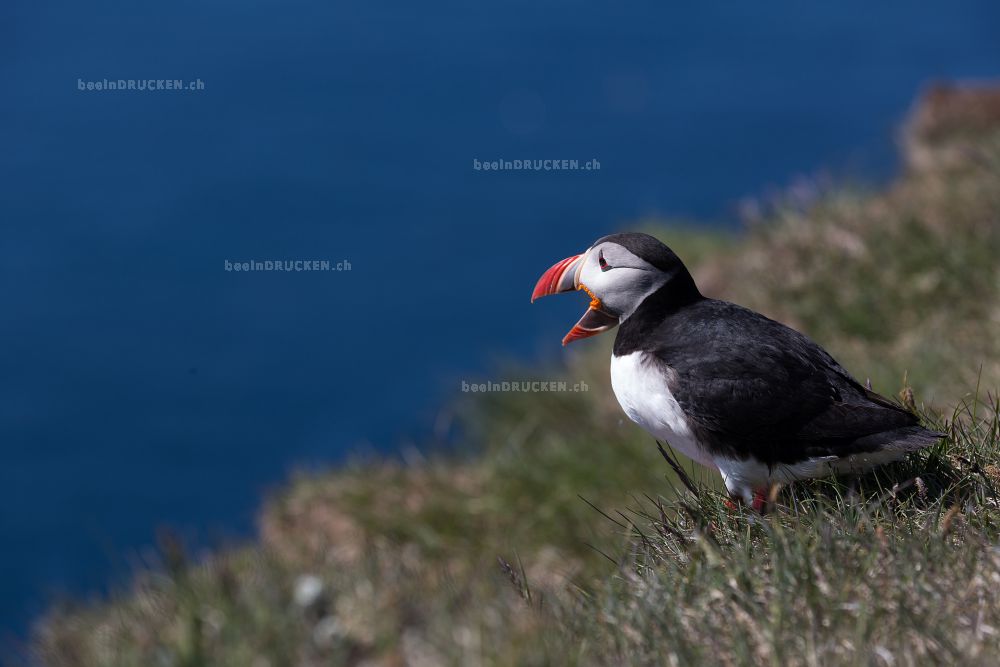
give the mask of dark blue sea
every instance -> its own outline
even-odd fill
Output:
[[[551,362],[563,354],[558,341],[581,312],[578,299],[528,307],[534,280],[552,263],[641,217],[659,215],[734,227],[740,201],[824,171],[846,180],[883,181],[895,168],[895,131],[918,90],[930,80],[1000,75],[1000,5],[991,0],[936,2],[609,3],[589,1],[428,2],[338,1],[12,2],[0,6],[0,573],[0,639],[16,641],[51,601],[66,596],[92,597],[121,586],[161,526],[170,526],[197,547],[249,538],[261,499],[295,469],[335,464],[361,451],[389,452],[403,440],[424,438],[439,406],[457,397],[460,379],[490,377],[496,358]],[[579,170],[476,170],[476,160],[576,160]],[[226,271],[226,262],[330,261],[330,271]],[[97,90],[106,81],[136,81],[147,90]]]

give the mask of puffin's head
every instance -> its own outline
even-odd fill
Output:
[[[645,299],[665,286],[678,297],[685,298],[698,293],[690,274],[675,253],[654,237],[641,233],[623,233],[602,237],[582,254],[570,257],[556,264],[544,273],[535,286],[531,302],[543,296],[576,290],[584,290],[591,298],[590,306],[584,315],[563,339],[563,346],[574,340],[595,335],[612,328],[631,316]]]

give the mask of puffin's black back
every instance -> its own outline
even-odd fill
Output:
[[[925,446],[942,437],[919,426],[916,416],[862,386],[822,348],[806,336],[760,314],[730,303],[701,297],[680,299],[669,283],[652,295],[621,325],[613,348],[616,356],[644,351],[650,363],[658,365],[672,392],[698,436],[715,454],[741,459],[750,456],[769,465],[794,463],[817,456],[839,456],[875,451],[889,444],[904,451]]]

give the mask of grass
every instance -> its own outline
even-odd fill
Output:
[[[942,444],[865,477],[818,480],[779,491],[767,516],[725,508],[718,479],[685,463],[676,473],[646,434],[623,418],[610,390],[607,368],[610,340],[598,339],[568,355],[562,378],[588,383],[587,393],[467,395],[456,407],[469,443],[462,451],[411,453],[406,462],[372,461],[294,479],[261,510],[259,542],[193,562],[169,535],[161,543],[162,562],[138,575],[131,588],[100,602],[61,602],[35,628],[31,657],[50,665],[113,665],[560,664],[993,664],[1000,651],[1000,515],[996,493],[1000,483],[1000,406],[991,388],[1000,386],[1000,268],[1000,122],[984,122],[980,104],[971,126],[952,97],[929,97],[909,125],[905,173],[883,193],[816,190],[758,207],[766,213],[739,237],[661,225],[658,234],[688,260],[704,290],[754,307],[808,331],[877,391],[901,394],[931,426],[949,434]],[[931,113],[943,98],[947,115]]]
[[[530,508],[507,506],[510,490],[497,481],[455,476],[455,465],[429,461],[406,468],[348,471],[298,482],[272,504],[263,546],[227,553],[202,564],[189,563],[170,545],[166,567],[145,574],[130,594],[102,606],[56,611],[37,638],[39,650],[51,664],[183,665],[336,664],[366,659],[399,664],[857,664],[986,663],[1000,651],[1000,517],[996,496],[1000,429],[996,403],[964,407],[946,419],[928,418],[950,436],[939,446],[862,479],[828,479],[797,485],[778,494],[768,515],[726,509],[718,486],[693,479],[686,488],[661,458],[651,474],[660,493],[634,493],[620,507],[571,499],[535,517]],[[588,526],[579,534],[558,524]]]
[[[599,662],[702,664],[985,664],[994,660],[1000,645],[995,622],[1000,619],[1000,552],[995,548],[998,534],[995,468],[987,472],[983,462],[997,460],[997,425],[994,404],[988,420],[976,419],[967,410],[942,424],[950,438],[935,449],[860,480],[825,480],[797,486],[777,495],[772,513],[763,519],[746,510],[735,515],[723,509],[718,496],[692,484],[678,500],[649,502],[634,512],[627,525],[638,537],[618,576],[610,579],[590,600],[591,615],[577,631],[594,636],[588,629],[602,628],[608,635],[596,644],[614,648],[597,657]]]

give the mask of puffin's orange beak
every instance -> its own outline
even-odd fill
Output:
[[[578,279],[586,254],[568,257],[548,269],[537,282],[531,298],[532,302],[543,296],[577,290],[585,290],[592,298],[589,308],[584,315],[562,340],[564,346],[573,341],[595,335],[614,327],[619,323],[618,318],[604,311],[600,300],[584,285]]]

